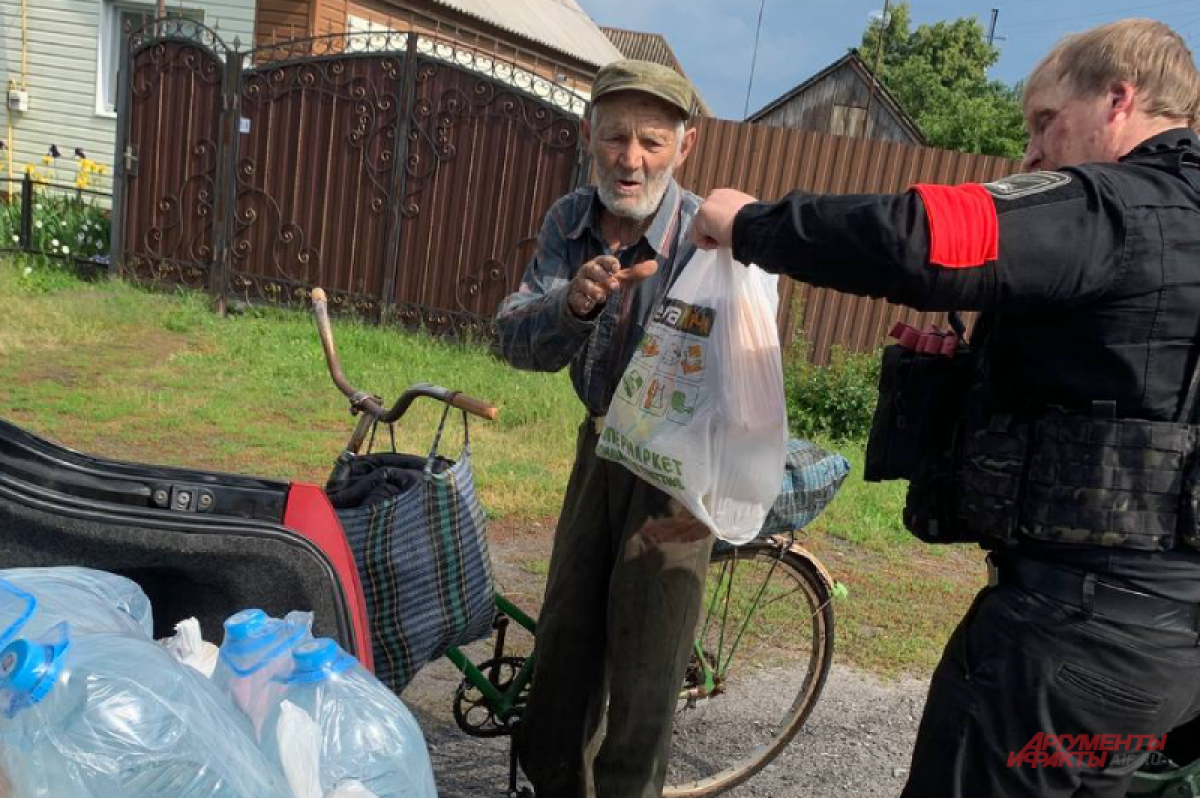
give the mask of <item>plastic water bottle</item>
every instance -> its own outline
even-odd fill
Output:
[[[72,634],[64,623],[43,640],[17,639],[0,651],[0,757],[16,794],[25,798],[260,798],[286,798],[285,788],[256,745],[248,724],[205,677],[178,663],[155,642],[123,635]]]
[[[251,721],[255,731],[259,729],[270,705],[283,688],[276,677],[290,669],[292,649],[310,636],[311,613],[291,613],[284,619],[271,618],[260,609],[248,609],[235,614],[224,622],[225,634],[212,677],[213,681]]]
[[[326,794],[348,781],[357,781],[378,798],[436,798],[437,794],[426,744],[415,718],[400,700],[331,639],[319,638],[296,646],[292,656],[294,665],[291,673],[281,680],[286,689],[271,708],[262,730],[261,745],[269,760],[285,774],[294,794]],[[307,790],[299,782],[306,763],[297,760],[305,751],[316,752],[315,774],[319,782],[319,792]],[[307,743],[302,738],[306,726],[317,739]]]
[[[131,634],[150,639],[153,633],[153,618],[149,599],[135,582],[119,575],[93,569],[69,567],[7,569],[0,571],[0,648],[18,635],[27,638],[39,638],[63,621],[69,621],[74,632],[113,632]],[[33,609],[21,623],[11,627],[1,621],[22,614],[31,597],[34,601]]]

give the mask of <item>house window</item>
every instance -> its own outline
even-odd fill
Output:
[[[115,112],[118,93],[118,72],[121,61],[121,53],[127,31],[137,30],[155,17],[155,7],[144,5],[138,6],[121,4],[104,0],[100,36],[99,87],[99,109],[110,113]],[[174,8],[166,11],[166,17],[185,19],[203,23],[203,10]]]
[[[352,35],[347,41],[346,48],[347,52],[367,52],[388,49],[401,49],[405,46],[406,38],[388,35],[400,30],[391,24],[392,20],[385,17],[382,22],[348,13],[346,17],[347,32]]]
[[[866,108],[834,104],[833,108],[830,132],[835,135],[842,135],[854,137],[862,135],[866,116]]]
[[[364,18],[353,14],[347,14],[347,21],[349,33],[386,32],[392,29],[386,21],[382,23],[378,22],[373,19]]]

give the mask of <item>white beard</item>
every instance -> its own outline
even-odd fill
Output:
[[[628,197],[618,194],[615,189],[615,184],[618,179],[637,179],[643,177],[641,172],[630,174],[620,174],[618,169],[607,172],[597,164],[598,180],[598,191],[601,202],[614,215],[641,222],[652,216],[658,209],[674,172],[674,162],[660,172],[643,180],[640,196]]]

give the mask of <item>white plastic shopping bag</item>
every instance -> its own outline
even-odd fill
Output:
[[[319,769],[321,757],[321,729],[318,723],[302,708],[285,699],[280,706],[280,719],[276,731],[281,759],[280,765],[291,792],[293,798],[322,798]]]
[[[178,661],[200,672],[210,679],[218,661],[219,650],[216,645],[203,640],[198,620],[193,616],[175,625],[176,634],[170,638],[159,641]]]
[[[606,417],[596,454],[621,464],[677,500],[720,538],[734,544],[746,543],[757,535],[781,488],[788,436],[781,358],[775,312],[778,302],[774,280],[756,267],[735,262],[729,249],[696,252],[654,313],[621,380]]]

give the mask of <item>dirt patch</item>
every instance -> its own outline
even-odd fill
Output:
[[[503,520],[489,521],[488,538],[498,590],[524,610],[535,615],[540,611],[553,542],[556,519],[550,518],[537,521],[522,521],[518,522]]]
[[[799,541],[832,571],[836,571],[840,564],[850,571],[875,571],[881,573],[901,575],[916,573],[944,578],[956,584],[977,585],[987,572],[984,563],[985,552],[974,546],[958,545],[937,548],[925,545],[904,549],[902,554],[887,554],[876,552],[829,534],[815,534],[811,536],[800,535]]]
[[[119,381],[128,378],[131,373],[145,367],[155,367],[176,354],[189,348],[191,343],[189,337],[160,330],[156,335],[127,341],[105,341],[94,348],[84,344],[51,352],[31,352],[24,358],[20,370],[8,377],[14,384],[35,385],[51,383],[67,387],[92,385],[115,378]]]

